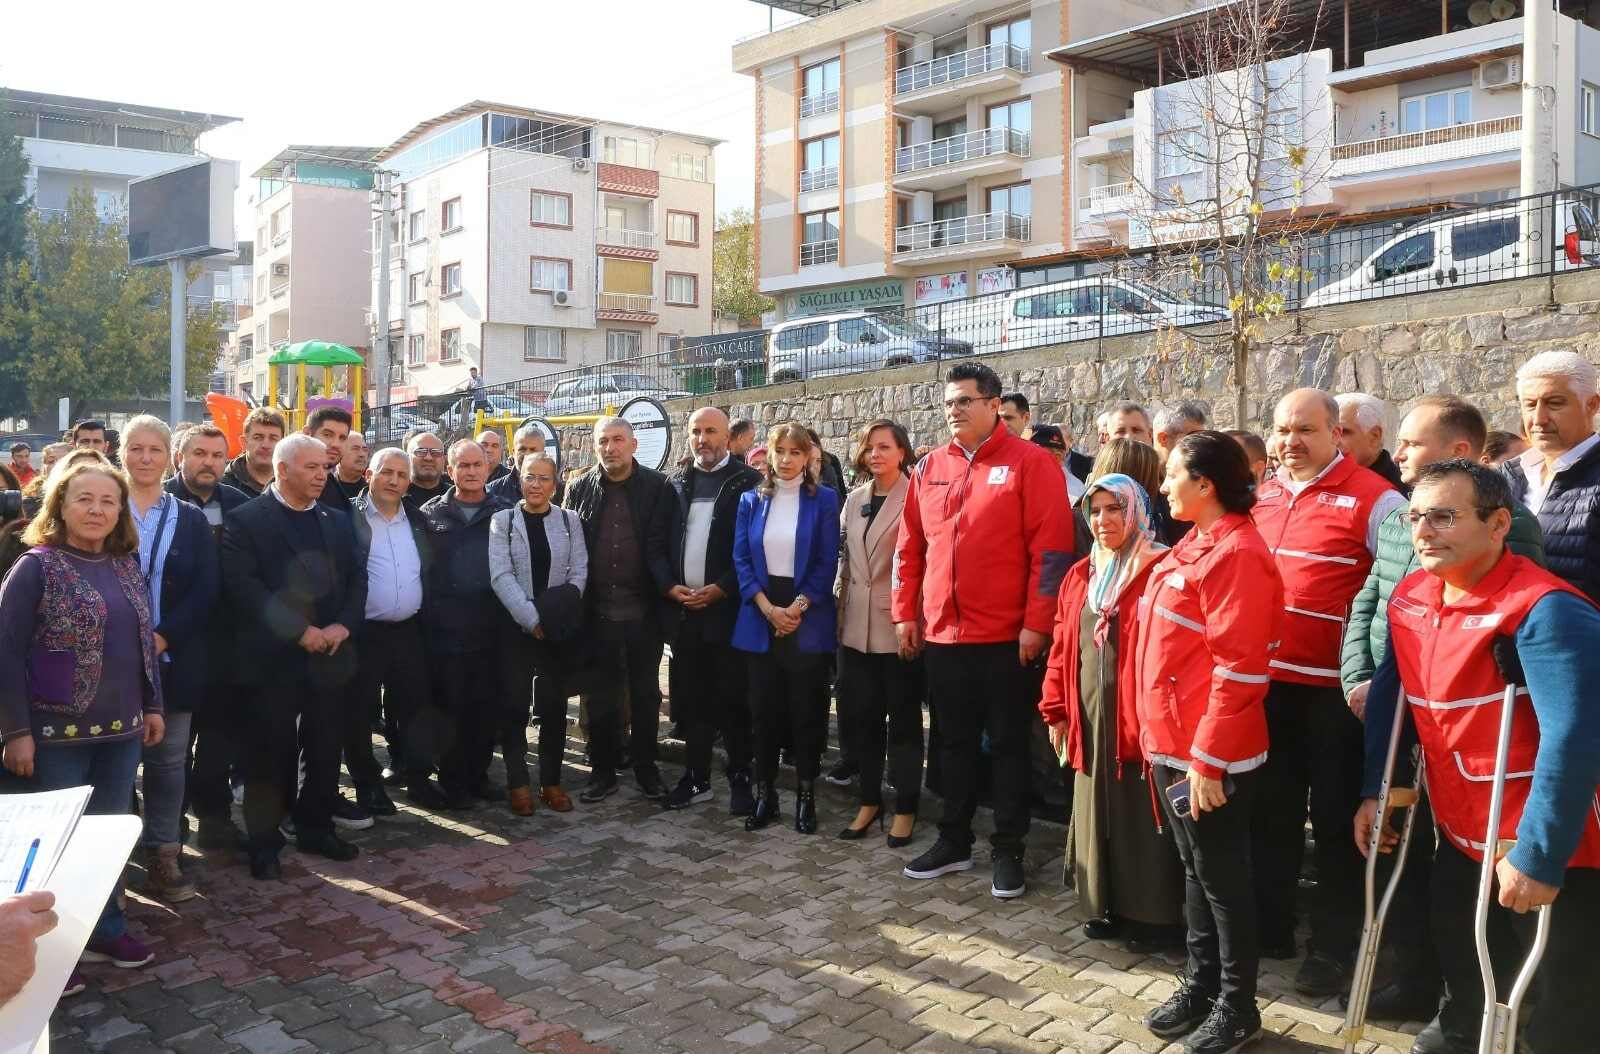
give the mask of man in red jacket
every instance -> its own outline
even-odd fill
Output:
[[[1288,393],[1274,409],[1274,432],[1282,460],[1278,472],[1259,487],[1252,519],[1275,558],[1284,586],[1283,636],[1269,663],[1272,682],[1265,703],[1270,744],[1252,824],[1252,854],[1263,956],[1294,958],[1295,905],[1308,807],[1316,841],[1317,889],[1311,902],[1311,943],[1294,985],[1303,994],[1324,997],[1346,990],[1360,926],[1361,859],[1344,831],[1361,798],[1362,726],[1345,705],[1340,684],[1340,639],[1352,600],[1363,584],[1376,550],[1378,525],[1405,500],[1385,480],[1339,452],[1339,405],[1329,393],[1308,387]]]
[[[970,868],[980,742],[986,731],[990,740],[993,808],[993,896],[1010,899],[1024,893],[1022,858],[1028,825],[1029,735],[1037,692],[1028,693],[1024,667],[1045,658],[1059,589],[1072,557],[1072,532],[1063,473],[1050,453],[1013,435],[999,419],[1001,384],[992,368],[963,362],[947,371],[943,406],[952,441],[927,453],[913,473],[896,548],[891,607],[903,658],[926,647],[930,702],[940,730],[944,807],[937,844],[904,869],[905,876],[922,880]]]

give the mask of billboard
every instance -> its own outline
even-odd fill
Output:
[[[216,159],[203,159],[191,164],[129,182],[128,233],[130,263],[136,266],[156,264],[176,258],[209,256],[236,250],[233,207],[238,178],[238,162]]]

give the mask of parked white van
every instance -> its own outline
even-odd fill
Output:
[[[1230,318],[1226,309],[1214,305],[1184,301],[1170,293],[1136,279],[1096,276],[1023,288],[1008,295],[1002,319],[1001,350],[1009,351],[1134,332],[1150,331],[1159,327],[1221,322]]]
[[[850,313],[804,317],[776,324],[768,335],[768,382],[784,382],[970,355],[973,347],[969,342],[947,339],[915,321],[897,314]]]
[[[1531,200],[1430,219],[1406,228],[1383,243],[1350,274],[1307,295],[1301,305],[1307,308],[1548,273],[1595,265],[1599,236],[1590,202],[1574,198]]]

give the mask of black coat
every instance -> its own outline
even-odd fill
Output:
[[[511,506],[490,496],[476,506],[458,503],[453,485],[443,494],[426,502],[419,511],[428,537],[430,560],[424,580],[425,602],[422,613],[430,647],[444,654],[458,654],[494,648],[509,617],[492,589],[488,558],[490,522],[495,513]]]
[[[1079,480],[1086,483],[1093,467],[1093,458],[1074,449],[1068,452],[1067,468]]]
[[[1546,568],[1600,603],[1600,443],[1555,476],[1537,515],[1544,538]],[[1503,463],[1502,470],[1508,477],[1513,497],[1519,503],[1527,504],[1528,482],[1521,463],[1515,457]]]
[[[269,687],[282,672],[304,670],[329,686],[345,682],[355,670],[354,639],[348,640],[332,655],[309,655],[297,643],[307,626],[325,627],[336,622],[354,634],[364,617],[367,588],[364,553],[360,550],[348,515],[315,503],[322,543],[320,551],[298,554],[292,547],[288,530],[288,512],[271,490],[239,506],[225,518],[221,543],[222,577],[226,604],[233,609],[236,621],[234,660],[242,684]]]
[[[733,561],[734,536],[740,496],[760,483],[760,472],[735,461],[715,500],[706,551],[705,575],[707,583],[719,586],[727,597],[722,601],[703,610],[699,620],[702,631],[708,636],[716,635],[723,644],[730,641],[741,598],[738,576]],[[686,585],[684,570],[688,514],[692,496],[693,467],[680,467],[667,479],[678,506],[669,543],[674,585]],[[674,604],[668,627],[670,637],[673,622],[681,621],[684,614],[682,607]]]
[[[173,539],[161,564],[160,623],[153,628],[167,643],[166,659],[160,665],[165,709],[172,711],[193,711],[205,702],[209,653],[216,647],[227,647],[228,636],[213,633],[220,583],[219,551],[216,538],[201,509],[183,500],[176,500],[171,514],[176,517]],[[211,665],[226,666],[225,655]]]
[[[1399,468],[1387,450],[1381,449],[1379,455],[1375,460],[1372,465],[1368,466],[1369,470],[1377,474],[1403,495],[1409,496],[1411,488],[1403,482]]]
[[[249,473],[245,455],[241,454],[229,462],[222,475],[221,482],[230,486],[244,494],[247,499],[259,496],[265,489],[260,487]]]
[[[196,654],[182,656],[183,669],[168,671],[168,700],[189,698],[197,701],[190,709],[199,709],[202,699],[225,693],[222,686],[234,683],[234,664],[228,659],[237,644],[232,604],[220,601],[223,595],[220,587],[202,629],[201,637],[189,651]],[[221,527],[212,527],[204,514],[204,505],[189,489],[179,473],[165,481],[164,491],[194,505],[201,513],[201,520],[212,537],[211,558],[220,567],[220,547]],[[212,494],[225,516],[252,500],[252,496],[225,482],[218,482]],[[173,666],[179,666],[179,659],[175,654]],[[181,674],[176,683],[172,683],[175,674]],[[163,613],[167,609],[163,595]],[[217,577],[220,586],[220,568]]]
[[[224,481],[217,484],[214,489],[214,497],[220,505],[224,515],[252,500],[253,496]],[[166,480],[162,487],[165,491],[203,510],[206,503],[202,501],[188,488],[180,474],[176,474]]]
[[[666,597],[668,592],[677,582],[669,555],[677,500],[664,474],[635,463],[633,472],[623,484],[628,496],[636,536],[644,545],[643,560],[649,591],[659,598],[658,611],[664,631],[675,624],[677,604]],[[565,506],[576,512],[583,524],[590,560],[589,581],[594,583],[597,554],[596,542],[603,499],[602,468],[597,464],[572,483]],[[592,603],[596,591],[591,588],[584,592]]]

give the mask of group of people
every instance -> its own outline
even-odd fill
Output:
[[[148,889],[172,903],[197,894],[181,853],[192,811],[200,849],[244,849],[256,879],[276,879],[285,843],[340,861],[360,852],[344,835],[397,812],[386,786],[425,810],[457,810],[496,800],[518,816],[575,808],[562,783],[569,698],[582,697],[590,774],[578,800],[603,802],[629,769],[639,795],[672,810],[713,800],[713,744],[721,738],[729,811],[754,832],[782,820],[781,765],[794,766],[793,828],[815,833],[830,701],[836,697],[844,760],[827,778],[857,784],[857,811],[837,837],[859,841],[877,824],[892,848],[912,843],[924,778],[923,704],[930,709],[942,810],[936,840],[903,867],[921,881],[972,868],[978,797],[993,804],[991,893],[1023,895],[1035,751],[1042,743],[1072,775],[1068,871],[1095,939],[1188,949],[1182,983],[1145,1023],[1194,1054],[1235,1050],[1260,1032],[1255,983],[1260,958],[1296,959],[1296,899],[1309,818],[1317,876],[1297,989],[1322,998],[1347,990],[1361,923],[1362,856],[1375,842],[1375,804],[1395,706],[1406,705],[1426,763],[1435,825],[1421,825],[1373,1014],[1428,1020],[1415,1051],[1472,1050],[1482,1000],[1469,933],[1504,677],[1489,652],[1496,637],[1513,640],[1524,671],[1513,745],[1493,941],[1502,952],[1527,945],[1526,910],[1561,899],[1526,1043],[1535,1054],[1581,1049],[1581,993],[1600,974],[1583,953],[1583,922],[1600,909],[1600,719],[1580,705],[1600,625],[1600,446],[1595,368],[1573,352],[1544,352],[1518,372],[1523,435],[1491,434],[1480,411],[1453,395],[1419,399],[1390,436],[1381,400],[1302,388],[1277,402],[1268,435],[1208,430],[1205,406],[1186,401],[1156,413],[1120,402],[1098,417],[1098,455],[1079,454],[1066,425],[1034,424],[1030,404],[981,363],[955,364],[944,378],[945,443],[920,449],[894,420],[869,421],[855,436],[847,473],[804,423],[779,422],[764,436],[711,405],[688,415],[686,458],[667,475],[638,464],[631,425],[618,417],[594,424],[594,466],[568,480],[536,427],[516,431],[508,464],[498,432],[452,442],[418,429],[399,447],[369,451],[343,409],[318,408],[295,433],[277,410],[251,412],[235,459],[218,428],[133,418],[110,451],[103,422],[82,422],[30,486],[38,503],[0,592],[0,648],[25,659],[0,671],[0,734],[6,771],[39,789],[91,784],[91,812],[127,812],[139,767]],[[151,959],[110,898],[85,957],[134,967]],[[661,660],[670,645],[670,720],[687,745],[684,772],[669,790],[658,765]],[[538,721],[537,787],[527,761],[530,717]],[[243,831],[233,822],[234,784],[242,785]],[[496,747],[506,783],[490,778]]]

